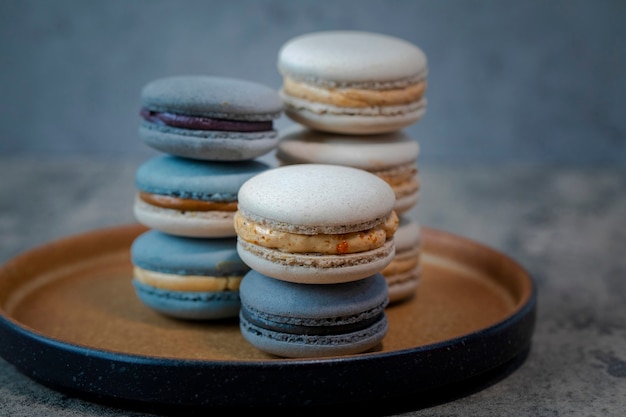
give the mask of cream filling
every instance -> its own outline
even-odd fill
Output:
[[[289,77],[284,77],[283,87],[283,91],[290,96],[309,101],[328,104],[335,106],[356,108],[361,107],[370,107],[404,105],[415,102],[420,100],[424,94],[426,87],[426,81],[422,80],[416,83],[407,86],[403,88],[397,88],[377,90],[371,89],[340,87],[329,87],[327,88],[303,82],[296,81]]]
[[[388,168],[382,169],[370,169],[370,171],[378,176],[387,182],[391,184],[403,182],[408,180],[416,176],[418,171],[416,166],[414,162],[412,162]]]
[[[425,97],[418,101],[403,105],[376,106],[364,107],[349,107],[337,106],[306,100],[291,96],[280,90],[279,93],[284,101],[286,111],[293,110],[306,110],[316,114],[326,114],[346,116],[347,115],[352,116],[356,115],[363,116],[382,116],[386,117],[397,116],[403,116],[412,113],[423,113],[427,104]]]
[[[179,216],[188,219],[195,219],[214,220],[219,219],[228,220],[233,218],[235,211],[219,211],[215,210],[207,211],[183,211],[176,209],[159,207],[149,204],[137,197],[135,198],[135,210],[142,210],[149,213],[160,214],[167,214],[171,216]]]
[[[390,185],[394,192],[397,199],[411,195],[419,191],[420,185],[418,179],[411,179],[411,180],[404,182],[400,184],[390,184]]]
[[[417,175],[417,170],[414,164],[407,164],[407,165],[399,167],[395,169],[381,170],[372,172],[390,185],[394,192],[397,199],[416,193],[420,187],[420,181]]]
[[[264,247],[290,253],[305,253],[340,254],[364,252],[378,248],[384,245],[387,240],[392,238],[398,227],[399,220],[394,211],[383,223],[364,231],[341,234],[322,234],[308,235],[285,232],[274,230],[267,226],[250,220],[237,211],[233,220],[238,237],[247,242]]]
[[[163,208],[176,210],[185,212],[190,211],[231,211],[233,212],[237,210],[237,201],[211,201],[197,200],[150,193],[139,191],[137,197],[147,204]]]
[[[140,282],[157,288],[176,291],[197,291],[195,292],[206,291],[214,292],[221,291],[235,291],[239,290],[240,283],[243,277],[239,276],[215,277],[209,276],[187,275],[183,276],[179,275],[146,270],[136,266],[134,268],[134,277]]]

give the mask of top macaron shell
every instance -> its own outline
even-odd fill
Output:
[[[319,164],[301,164],[270,169],[252,178],[242,185],[239,191],[239,209],[248,217],[271,223],[275,227],[283,231],[307,234],[324,233],[345,233],[364,230],[380,222],[390,214],[394,207],[395,196],[388,184],[374,175],[362,170],[350,167]]]
[[[310,163],[343,165],[373,171],[390,168],[416,162],[419,154],[419,144],[402,131],[398,131],[387,134],[362,136],[352,136],[321,132],[297,126],[293,126],[282,135],[277,150],[276,156],[281,162],[290,163]]]
[[[294,38],[281,47],[278,57],[278,67],[280,72],[296,78],[334,86],[362,86],[367,87],[390,86],[402,86],[412,79],[427,77],[427,59],[422,50],[409,42],[398,38],[382,34],[357,31],[327,31],[302,35]]]
[[[250,270],[241,260],[236,251],[236,240],[232,238],[198,239],[179,237],[151,230],[144,233],[135,239],[131,247],[132,263],[136,266],[151,271],[179,275],[193,275],[217,277],[243,276]]]
[[[194,160],[167,155],[162,155],[151,159],[143,163],[136,172],[136,186],[141,191],[158,194],[209,201],[236,201],[239,189],[248,179],[270,168],[268,164],[258,160],[235,162],[211,162]]]
[[[175,76],[155,80],[147,84],[141,91],[141,103],[144,108],[151,111],[235,121],[270,121],[282,115],[283,102],[276,91],[264,85],[249,81],[222,77],[200,76]],[[173,155],[204,160],[223,160],[227,161],[253,159],[270,151],[277,145],[277,132],[273,129],[257,132],[247,132],[187,129],[158,124],[143,120],[139,129],[140,137],[149,145],[156,149]]]
[[[317,130],[348,134],[378,134],[399,130],[416,122],[422,118],[426,109],[426,100],[421,94],[408,101],[397,99],[390,102],[386,94],[383,99],[382,90],[403,94],[425,81],[428,72],[426,56],[421,49],[405,40],[382,34],[357,31],[328,31],[307,34],[296,37],[287,42],[279,51],[277,67],[291,87],[284,83],[280,93],[285,103],[285,114],[296,122]],[[348,103],[355,97],[365,101],[367,105],[339,104],[347,99]],[[336,90],[341,88],[362,90],[355,96],[348,91],[346,96]],[[305,92],[290,94],[295,83],[299,89],[304,88]],[[367,96],[379,98],[368,103]],[[328,101],[334,95],[339,102]]]
[[[271,167],[265,163],[257,160],[237,161],[202,161],[167,155],[162,155],[144,162],[136,171],[135,183],[138,191],[161,196],[203,201],[224,203],[237,202],[238,190],[244,182]],[[137,198],[134,207],[135,216],[139,222],[151,228],[175,235],[193,237],[221,237],[236,236],[233,223],[234,212],[217,211],[199,212],[178,210],[153,206]]]

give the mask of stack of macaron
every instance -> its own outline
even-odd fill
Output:
[[[396,235],[396,258],[382,272],[388,283],[390,304],[409,299],[415,295],[420,275],[420,236],[418,223],[407,212],[417,204],[420,186],[417,171],[418,144],[403,129],[419,121],[424,114],[426,106],[425,92],[426,88],[427,60],[421,49],[402,39],[375,33],[355,31],[325,31],[298,36],[285,43],[279,51],[277,66],[283,77],[283,85],[280,92],[285,105],[285,114],[297,124],[282,134],[275,154],[281,165],[302,164],[330,164],[347,166],[367,171],[380,177],[392,187],[396,199],[394,210],[400,217],[400,226]]]
[[[275,148],[279,139],[272,122],[282,114],[282,100],[274,89],[249,81],[211,76],[178,76],[157,79],[147,84],[141,92],[141,122],[139,133],[142,140],[161,154],[143,163],[136,172],[137,193],[134,204],[135,218],[150,229],[135,240],[131,248],[131,259],[134,266],[133,284],[137,295],[144,304],[165,315],[177,318],[203,320],[237,317],[240,309],[239,287],[242,278],[250,269],[240,258],[236,250],[237,241],[234,223],[239,188],[250,178],[269,169],[269,165],[257,159]]]
[[[391,187],[379,177],[364,170],[338,165],[316,164],[298,164],[270,169],[246,181],[239,190],[235,227],[238,238],[237,248],[240,258],[252,269],[244,277],[240,285],[241,307],[239,324],[243,337],[262,351],[282,357],[312,357],[345,355],[365,352],[380,345],[388,329],[385,309],[388,304],[388,287],[381,271],[390,264],[395,254],[394,235],[398,227],[398,218],[394,211],[395,195]]]

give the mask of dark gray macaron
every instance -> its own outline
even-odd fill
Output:
[[[274,279],[252,270],[243,277],[240,288],[240,294],[242,305],[240,315],[240,326],[242,334],[247,341],[262,351],[284,357],[321,357],[362,353],[379,345],[387,331],[388,325],[385,313],[385,308],[388,302],[387,286],[384,278],[380,273],[361,280],[337,284],[300,284]]]
[[[160,78],[148,83],[141,91],[141,112],[142,122],[139,129],[139,135],[149,146],[166,153],[189,158],[207,160],[244,160],[256,158],[272,150],[278,143],[277,133],[273,126],[273,120],[281,116],[283,105],[282,100],[276,91],[267,86],[255,82],[230,78],[207,76],[190,76]]]

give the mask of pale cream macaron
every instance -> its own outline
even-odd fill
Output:
[[[353,281],[365,278],[381,271],[390,263],[395,254],[394,234],[398,226],[398,218],[393,210],[395,196],[390,186],[378,177],[363,170],[344,166],[316,164],[299,164],[270,169],[249,179],[241,186],[238,197],[238,210],[235,216],[235,228],[238,238],[237,250],[242,260],[251,268],[270,277],[291,282],[328,284]]]
[[[340,133],[357,134],[372,134],[389,132],[401,129],[418,121],[424,115],[426,107],[425,95],[427,71],[427,60],[423,51],[411,42],[383,34],[358,31],[325,31],[301,35],[290,40],[281,47],[278,54],[277,66],[284,79],[280,93],[285,103],[285,115],[297,122],[318,130]]]
[[[404,213],[417,204],[419,196],[420,180],[418,175],[417,162],[419,154],[419,144],[403,131],[398,131],[386,134],[364,136],[360,135],[343,135],[316,131],[296,125],[285,129],[281,135],[277,150],[276,157],[281,165],[288,165],[306,163],[328,164],[348,166],[365,170],[376,175],[388,183],[393,189],[396,199],[393,210],[399,215]]]
[[[396,303],[413,297],[416,293],[420,279],[421,271],[421,264],[420,260],[421,250],[421,227],[417,221],[409,217],[401,216],[399,226],[395,235],[396,249],[396,253],[390,264],[381,272],[387,281],[390,304]]]

